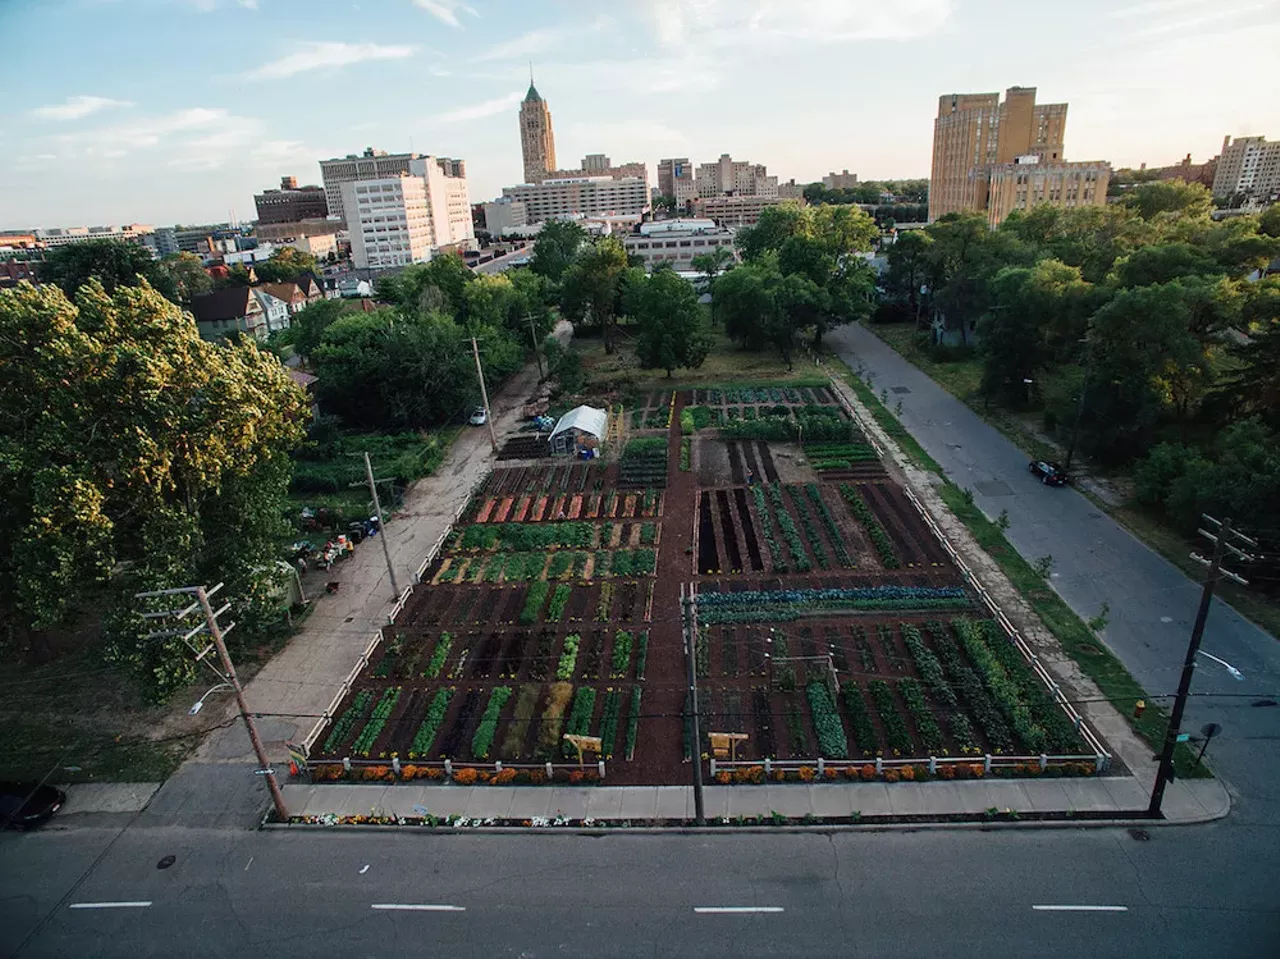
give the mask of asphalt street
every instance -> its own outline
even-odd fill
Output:
[[[890,408],[901,402],[901,422],[958,486],[974,490],[975,502],[990,519],[1007,510],[1010,526],[1005,536],[1026,559],[1053,556],[1051,585],[1083,620],[1097,615],[1105,602],[1111,610],[1103,639],[1150,694],[1175,692],[1201,592],[1200,585],[1151,550],[1074,489],[1046,487],[1027,471],[1028,457],[980,417],[861,326],[847,326],[829,335],[827,341],[855,371],[860,365],[874,374],[873,389],[887,391]],[[1202,658],[1197,668],[1183,729],[1193,733],[1212,720],[1223,727],[1208,751],[1212,766],[1232,791],[1234,822],[1280,825],[1280,706],[1254,704],[1280,701],[1280,643],[1217,599],[1208,618],[1202,649],[1234,665],[1246,678],[1238,682],[1214,662]]]
[[[1272,956],[1280,939],[1280,916],[1273,885],[1217,856],[1225,826],[1153,830],[1148,841],[1133,838],[1126,830],[924,831],[819,834],[515,836],[133,828],[124,833],[83,883],[74,881],[116,833],[106,829],[54,830],[0,840],[0,950],[5,955],[88,959],[199,956],[497,956],[934,956]],[[1279,854],[1275,830],[1235,826],[1263,869]]]

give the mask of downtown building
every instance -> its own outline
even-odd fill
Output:
[[[407,171],[398,174],[341,182],[340,190],[352,251],[353,265],[359,269],[389,269],[427,261],[441,248],[463,249],[475,239],[464,165],[462,160],[413,155]]]
[[[607,215],[640,215],[650,208],[650,193],[647,178],[633,177],[578,176],[558,179],[548,179],[538,183],[529,183],[503,188],[503,196],[511,201],[523,204],[526,222],[530,224],[539,223],[549,219]]]
[[[1067,103],[1037,104],[1035,87],[1010,87],[1002,101],[998,93],[942,95],[939,99],[938,115],[935,120],[929,198],[929,222],[950,213],[968,211],[987,213],[992,228],[1014,209],[1026,209],[1040,201],[1061,206],[1104,204],[1111,166],[1101,160],[1083,164],[1064,164],[1064,140]],[[989,202],[994,177],[1001,196],[994,206]]]

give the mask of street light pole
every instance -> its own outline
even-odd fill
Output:
[[[1086,359],[1078,402],[1071,436],[1065,458],[1063,469],[1064,473],[1069,473],[1072,459],[1077,443],[1078,436],[1086,401],[1086,397],[1089,381],[1092,371],[1092,349],[1086,338]]]
[[[1245,580],[1221,566],[1225,551],[1230,551],[1239,558],[1249,561],[1252,557],[1227,542],[1233,536],[1253,545],[1253,541],[1233,531],[1228,518],[1220,522],[1205,514],[1205,521],[1217,527],[1217,532],[1198,531],[1214,544],[1213,556],[1207,560],[1193,553],[1192,558],[1208,566],[1200,602],[1189,643],[1173,707],[1167,727],[1147,813],[1149,818],[1159,818],[1166,785],[1173,777],[1174,753],[1205,626],[1217,583],[1224,575],[1244,585]]]

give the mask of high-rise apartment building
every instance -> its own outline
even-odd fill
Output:
[[[389,154],[383,151],[366,148],[361,155],[350,154],[345,157],[319,161],[329,215],[345,220],[341,187],[342,183],[393,177],[409,172],[409,163],[420,155],[413,153]]]
[[[1042,164],[1062,161],[1067,104],[1035,104],[1035,87],[1010,87],[1002,103],[998,93],[968,94],[949,94],[940,97],[938,115],[935,121],[929,200],[929,221],[951,212],[986,210],[989,169],[995,165],[1013,163],[1018,157],[1036,155]]]
[[[312,185],[298,187],[296,177],[286,176],[281,179],[281,188],[268,190],[254,196],[259,224],[279,224],[294,223],[309,219],[322,219],[328,216],[328,205],[324,188]]]
[[[549,106],[538,93],[532,79],[525,98],[521,104],[519,114],[524,182],[528,184],[538,183],[547,178],[551,171],[556,170],[556,156],[554,134]]]
[[[1214,177],[1212,191],[1215,198],[1226,199],[1240,194],[1251,201],[1266,203],[1280,195],[1280,141],[1267,142],[1264,136],[1230,138],[1226,135]]]
[[[410,172],[425,181],[432,222],[432,245],[436,247],[463,246],[475,238],[464,161],[445,157],[424,156],[410,161]]]

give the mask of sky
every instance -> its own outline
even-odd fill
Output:
[[[1069,102],[1065,159],[1156,165],[1214,156],[1227,136],[1280,134],[1280,0],[799,0],[27,0],[0,0],[0,59],[9,83],[0,128],[0,229],[129,223],[201,223],[254,217],[253,195],[293,174],[302,183],[320,183],[318,160],[373,148],[464,158],[472,202],[490,199],[522,178],[517,114],[533,66],[537,88],[552,110],[559,165],[573,168],[587,152],[651,165],[670,155],[708,162],[726,152],[803,183],[846,168],[863,179],[928,177],[938,96],[1035,85],[1038,102]]]

